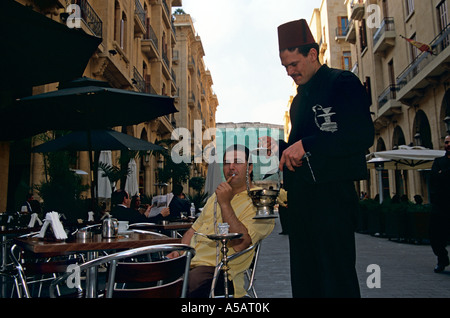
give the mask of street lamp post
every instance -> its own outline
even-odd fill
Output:
[[[414,137],[414,138],[416,142],[416,146],[422,146],[422,141],[421,134],[418,132],[417,132]]]
[[[383,186],[383,179],[382,172],[384,169],[384,163],[382,162],[380,162],[375,164],[376,170],[378,174],[379,182],[379,202],[380,204],[383,203],[384,199]]]

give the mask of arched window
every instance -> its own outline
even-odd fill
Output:
[[[400,126],[398,126],[394,128],[393,139],[392,146],[393,144],[393,149],[395,149],[400,146],[405,145],[406,145],[406,140],[403,131]]]
[[[414,122],[413,133],[414,139],[414,145],[418,146],[422,146],[426,148],[433,149],[433,146],[430,125],[428,119],[424,111],[418,110]]]

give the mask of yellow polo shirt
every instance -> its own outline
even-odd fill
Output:
[[[231,205],[239,221],[242,222],[247,229],[253,244],[265,238],[271,233],[274,228],[275,223],[274,219],[252,219],[256,214],[256,209],[253,204],[246,190],[235,195],[231,201]],[[195,248],[196,254],[191,263],[192,267],[201,266],[216,266],[216,241],[211,240],[206,237],[194,234],[191,240],[190,245]],[[235,294],[236,298],[244,297],[246,293],[244,285],[244,271],[250,267],[254,254],[254,249],[249,253],[241,256],[229,262],[229,279],[233,281]],[[214,228],[214,204],[216,196],[214,193],[209,199],[203,209],[202,213],[191,228],[196,232],[208,235],[215,233]],[[217,224],[223,223],[219,204],[217,204]],[[228,256],[237,252],[231,247],[229,247]],[[221,242],[219,245],[219,263],[222,259],[222,254],[220,250]]]

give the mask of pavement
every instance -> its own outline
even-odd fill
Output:
[[[437,261],[429,244],[420,244],[402,243],[380,237],[357,233],[355,237],[357,250],[357,262],[356,266],[359,279],[362,298],[450,298],[450,266],[444,272],[437,274],[432,271]],[[259,298],[292,298],[290,282],[289,249],[288,235],[278,235],[281,231],[279,219],[276,219],[276,225],[272,234],[263,241],[255,279],[255,288]],[[380,274],[379,278],[380,286],[369,288],[367,282],[372,283],[375,273],[369,266],[373,264],[378,265]]]

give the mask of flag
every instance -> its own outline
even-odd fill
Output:
[[[431,46],[430,45],[415,41],[415,40],[410,39],[403,36],[400,36],[403,38],[411,44],[416,47],[421,51],[423,52],[427,52],[431,54],[432,55],[434,54]]]

